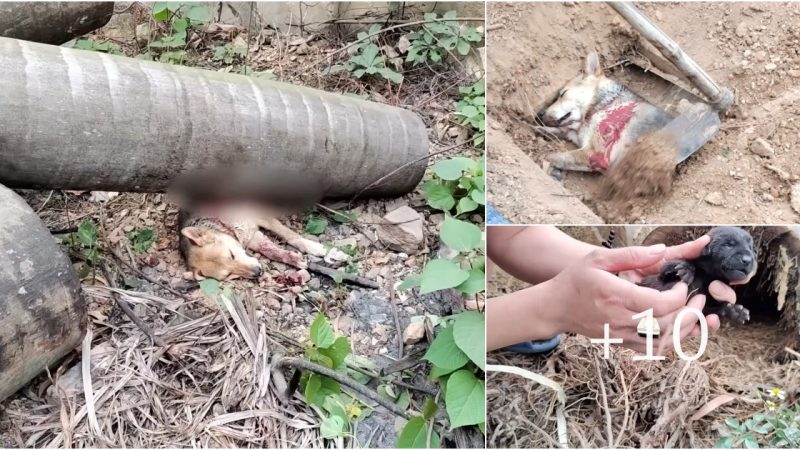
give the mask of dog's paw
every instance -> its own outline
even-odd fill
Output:
[[[740,324],[744,324],[750,321],[750,313],[748,309],[741,305],[729,303],[725,303],[721,309],[719,313],[720,317],[723,318],[734,321]]]
[[[325,246],[318,242],[303,238],[295,247],[299,249],[305,253],[312,256],[320,257],[325,257],[327,252]]]
[[[660,277],[664,282],[675,281],[681,281],[689,285],[694,281],[695,275],[695,266],[691,262],[683,260],[673,260],[665,263],[661,270]]]

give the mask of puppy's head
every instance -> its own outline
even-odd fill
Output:
[[[697,264],[716,279],[733,284],[745,284],[750,280],[757,270],[757,260],[752,238],[745,230],[737,227],[714,227],[708,233],[712,240],[703,250]]]
[[[219,280],[228,280],[240,277],[247,278],[259,276],[262,271],[260,263],[257,258],[249,256],[238,240],[225,233],[205,228],[189,226],[181,229],[182,238],[181,246],[189,268],[197,279],[212,278]]]
[[[583,73],[570,80],[559,92],[559,97],[546,110],[540,117],[546,126],[561,127],[579,126],[583,118],[588,112],[594,102],[597,89],[601,81],[605,78],[598,54],[593,52],[586,57]]]

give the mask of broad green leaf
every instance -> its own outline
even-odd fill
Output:
[[[457,205],[457,213],[458,215],[476,210],[480,206],[477,202],[470,197],[462,197],[459,201]]]
[[[452,191],[446,186],[435,180],[429,180],[423,185],[423,189],[427,202],[431,207],[445,211],[449,211],[455,206],[456,202],[452,195]]]
[[[459,39],[457,45],[456,44],[456,49],[459,54],[463,56],[468,54],[471,47],[469,42],[465,40],[461,39]]]
[[[460,220],[449,216],[446,216],[441,227],[440,236],[442,241],[449,247],[460,252],[467,252],[481,246],[482,238],[482,233],[479,227],[469,222]]]
[[[480,368],[485,371],[486,348],[485,347],[485,316],[481,313],[474,311],[467,311],[459,314],[456,318],[452,327],[454,341],[458,348],[462,351]]]
[[[210,11],[206,6],[200,5],[193,6],[187,11],[186,16],[189,19],[195,22],[205,23],[210,21],[212,17]]]
[[[314,235],[321,235],[325,230],[328,225],[328,222],[326,218],[318,216],[310,216],[306,224],[304,231],[307,233]]]
[[[454,340],[453,331],[453,325],[442,329],[431,344],[422,359],[428,360],[436,366],[442,369],[458,369],[467,364],[469,358],[457,345]]]
[[[424,418],[418,416],[410,419],[400,433],[396,442],[397,448],[411,448],[416,449],[421,448],[440,448],[440,440],[438,435],[435,431],[431,431],[430,447],[428,447],[428,425]]]
[[[749,435],[749,434],[743,439],[743,443],[745,447],[746,448],[751,449],[755,449],[759,448],[759,446],[755,436],[753,435]]]
[[[469,278],[463,283],[456,287],[459,291],[465,294],[475,294],[484,291],[485,287],[485,274],[483,270],[478,268],[474,268],[469,271]]]
[[[351,351],[350,345],[346,337],[340,335],[329,348],[319,348],[320,353],[330,358],[333,364],[333,369],[339,369],[343,367],[345,359]]]
[[[385,78],[397,84],[401,83],[403,80],[403,75],[388,68],[382,68],[377,71],[381,75]]]
[[[416,274],[411,276],[410,276],[404,280],[397,286],[397,290],[407,290],[415,287],[419,287],[422,279],[422,274]]]
[[[485,388],[484,381],[478,379],[468,370],[460,370],[451,374],[447,382],[447,386],[445,396],[446,409],[450,422],[451,429],[463,426],[475,425],[485,421]]]
[[[436,175],[445,180],[458,180],[462,175],[462,171],[472,171],[478,163],[470,158],[462,157],[455,157],[448,159],[439,161],[433,165],[432,169]]]
[[[431,420],[435,415],[438,409],[438,405],[431,398],[427,398],[425,404],[423,408],[423,418],[426,420]]]
[[[219,288],[220,284],[218,280],[210,278],[205,279],[200,281],[199,286],[201,290],[207,297],[214,298],[219,292]]]
[[[471,199],[477,203],[481,205],[485,205],[485,193],[481,191],[477,190],[473,190],[470,194]]]
[[[435,259],[428,262],[422,273],[421,286],[420,293],[423,294],[443,289],[453,288],[461,284],[469,278],[469,273],[461,269],[452,261],[441,259]]]
[[[152,10],[152,16],[155,20],[162,21],[166,21],[169,19],[170,11],[167,2],[154,2]]]
[[[733,437],[731,436],[727,436],[718,440],[715,444],[715,448],[725,448],[727,449],[732,448],[733,442]]]
[[[93,221],[86,219],[80,223],[77,233],[79,239],[81,243],[87,246],[91,246],[95,244],[97,240],[98,234],[97,227]]]
[[[337,395],[341,392],[341,386],[335,380],[313,373],[309,375],[304,394],[307,403],[323,407],[326,396]]]
[[[346,435],[346,421],[341,417],[336,415],[332,415],[323,420],[320,426],[320,433],[323,439],[331,439]]]
[[[333,330],[328,321],[322,313],[318,313],[310,328],[310,334],[312,342],[319,348],[327,348],[333,345],[336,340]]]
[[[439,367],[433,364],[431,370],[428,377],[432,380],[440,379],[448,375],[461,367],[451,368],[447,369]]]

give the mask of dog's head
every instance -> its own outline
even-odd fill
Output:
[[[712,241],[703,249],[700,258],[694,263],[716,279],[733,284],[745,284],[750,280],[757,270],[757,262],[752,237],[743,229],[736,227],[714,227],[709,232]]]
[[[560,91],[558,98],[539,116],[545,125],[555,127],[562,127],[579,126],[583,118],[588,112],[594,101],[597,89],[601,81],[605,78],[598,54],[593,52],[586,56],[584,72],[569,81]]]
[[[228,280],[240,277],[247,278],[260,276],[262,270],[261,265],[257,258],[249,256],[239,241],[228,234],[215,230],[201,227],[189,226],[181,229],[181,249],[184,255],[188,266],[196,279],[213,278],[220,280]]]

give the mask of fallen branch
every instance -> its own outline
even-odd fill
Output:
[[[394,403],[381,397],[377,392],[340,373],[328,368],[313,363],[304,359],[298,358],[280,358],[273,362],[273,368],[279,370],[284,367],[289,367],[294,369],[295,371],[286,390],[283,394],[283,400],[288,401],[294,393],[297,388],[302,370],[310,371],[332,379],[349,388],[364,398],[371,400],[379,404],[391,412],[405,419],[410,419],[411,417],[407,412],[399,407]]]
[[[335,280],[340,280],[349,282],[354,284],[373,289],[379,289],[380,287],[377,282],[360,276],[324,266],[314,262],[309,262],[307,270],[327,276]]]

